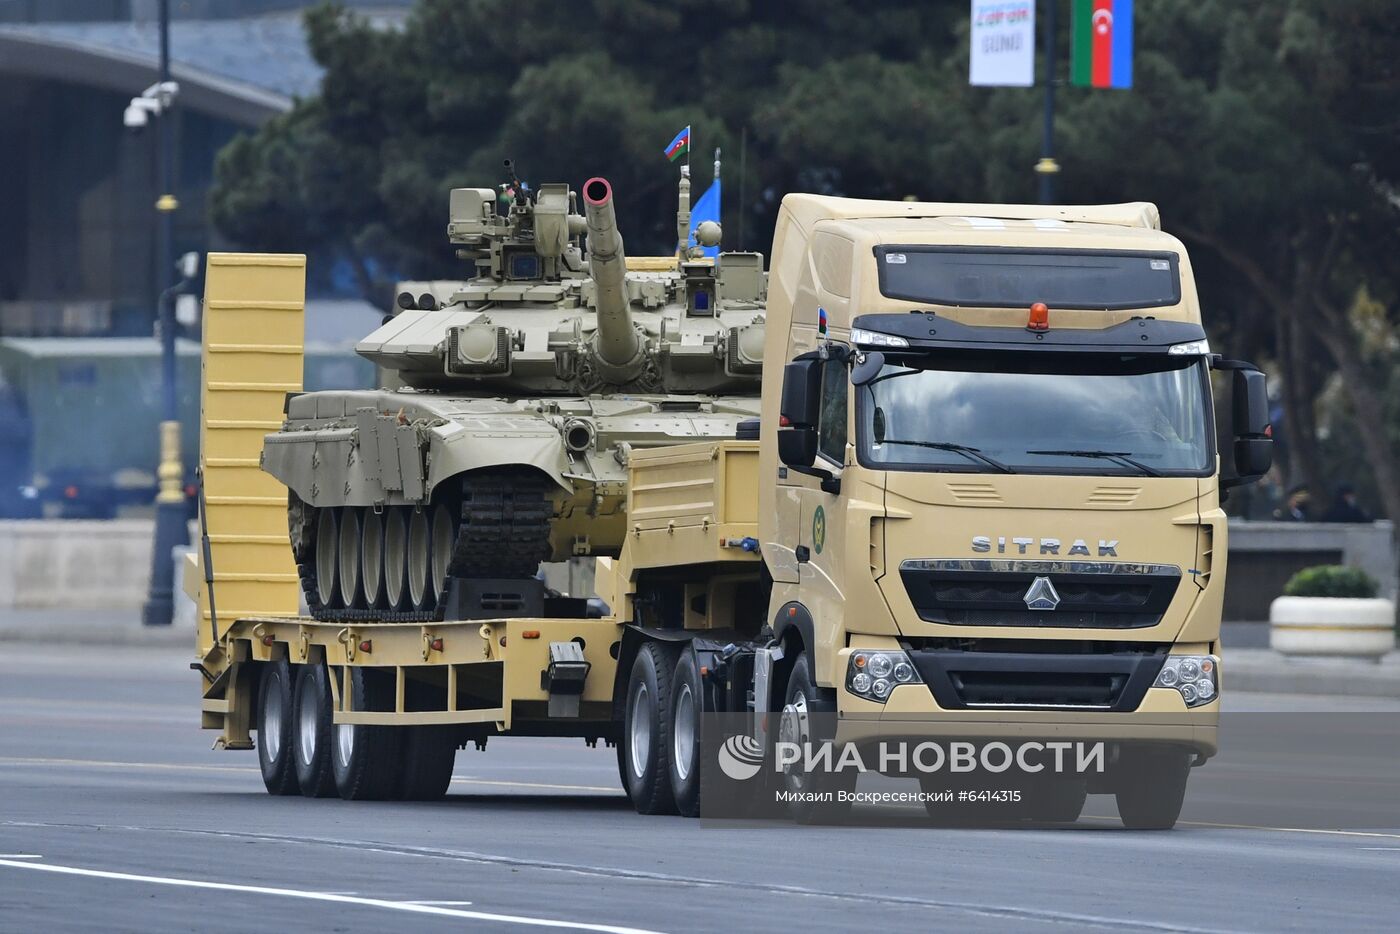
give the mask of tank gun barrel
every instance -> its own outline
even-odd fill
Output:
[[[593,177],[582,186],[588,235],[588,251],[591,275],[595,284],[597,321],[596,350],[603,362],[613,367],[625,367],[638,357],[639,339],[633,328],[625,280],[626,264],[622,238],[617,225],[610,184],[603,177]]]

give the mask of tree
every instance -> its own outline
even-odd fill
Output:
[[[497,182],[502,157],[514,157],[529,180],[573,182],[604,173],[617,184],[620,221],[632,252],[672,250],[675,171],[659,152],[679,127],[692,124],[700,166],[715,145],[726,149],[727,227],[743,214],[751,243],[767,243],[782,193],[801,189],[863,197],[1026,202],[1034,197],[1041,99],[1036,91],[968,87],[966,7],[897,0],[873,6],[846,0],[597,0],[563,5],[542,0],[421,0],[402,30],[386,30],[330,5],[307,16],[309,46],[326,71],[321,95],[225,150],[217,167],[213,217],[229,236],[251,247],[325,249],[349,262],[365,295],[385,303],[394,277],[452,276],[454,263],[442,233],[448,188]],[[1363,288],[1393,328],[1400,308],[1400,118],[1400,38],[1388,0],[1200,0],[1138,0],[1134,90],[1130,92],[1064,88],[1059,96],[1060,199],[1069,202],[1152,200],[1160,205],[1165,227],[1190,243],[1211,337],[1239,352],[1271,359],[1282,380],[1291,479],[1305,479],[1320,493],[1328,487],[1315,399],[1338,372],[1385,511],[1400,518],[1400,460],[1386,387],[1394,358],[1368,354],[1348,312]],[[747,139],[747,178],[735,178],[735,143]]]

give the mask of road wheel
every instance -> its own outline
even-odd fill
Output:
[[[675,653],[665,644],[647,641],[639,649],[630,673],[624,710],[623,755],[625,786],[637,812],[643,814],[675,814],[675,803],[668,777],[668,761],[671,738],[670,707],[672,673],[675,663]]]
[[[256,724],[260,769],[267,791],[274,795],[291,795],[299,792],[294,753],[294,687],[292,670],[286,659],[267,663],[263,668],[258,701]]]
[[[371,508],[362,512],[362,529],[359,553],[360,563],[361,583],[365,606],[372,609],[383,607],[385,571],[384,566],[384,515],[375,513]]]
[[[446,598],[449,582],[449,566],[452,562],[454,546],[457,536],[457,523],[451,510],[444,504],[439,503],[433,511],[431,531],[431,588],[435,604],[441,604]]]
[[[670,700],[672,727],[672,741],[667,763],[669,784],[679,814],[688,817],[698,817],[700,812],[700,778],[701,758],[700,753],[703,706],[703,690],[697,657],[693,647],[688,647],[681,651],[673,673]]]
[[[1087,785],[1083,780],[1061,779],[1043,787],[1036,786],[1033,790],[1037,793],[1030,801],[1031,819],[1038,821],[1060,823],[1072,823],[1078,821],[1087,797]]]
[[[361,555],[361,534],[360,511],[357,507],[345,506],[341,512],[339,525],[337,574],[338,578],[338,592],[342,606],[349,608],[359,608],[363,606],[362,599],[360,567]]]
[[[402,800],[421,801],[438,800],[446,794],[452,777],[457,743],[452,727],[430,725],[404,728],[402,764],[396,796]]]
[[[408,608],[407,587],[407,531],[406,510],[401,507],[389,507],[384,514],[384,542],[383,553],[385,605],[390,609],[403,610]]]
[[[802,823],[839,820],[849,810],[850,802],[840,800],[839,792],[853,790],[857,775],[855,768],[836,771],[806,771],[800,761],[783,766],[780,786],[789,793],[788,808],[790,816]],[[799,748],[816,750],[823,739],[824,724],[819,723],[819,717],[835,717],[834,704],[824,700],[816,688],[809,653],[804,650],[797,658],[790,673],[785,692],[785,701],[778,725],[779,743],[795,743]],[[831,801],[824,802],[805,800],[809,794],[820,794],[829,791],[833,796]],[[833,764],[840,759],[840,749],[834,749],[831,758]]]
[[[1172,828],[1178,819],[1182,806],[1192,758],[1186,751],[1169,747],[1144,747],[1125,747],[1120,754],[1115,796],[1122,823],[1130,830],[1163,830]]]
[[[430,610],[435,606],[434,594],[431,584],[431,531],[428,516],[423,510],[413,509],[408,520],[407,556],[408,594],[412,607],[417,610]]]
[[[349,800],[382,800],[392,797],[397,789],[401,764],[399,756],[402,728],[386,726],[341,723],[334,726],[332,765],[335,786],[342,798]],[[350,668],[352,706],[355,711],[387,711],[393,709],[394,693],[391,675],[371,669]]]
[[[294,698],[296,717],[293,730],[296,776],[302,794],[309,797],[325,797],[336,793],[331,769],[332,705],[328,674],[324,664],[299,665]]]
[[[337,581],[339,532],[336,510],[328,508],[318,509],[317,528],[315,539],[316,597],[322,607],[330,608],[339,607]]]

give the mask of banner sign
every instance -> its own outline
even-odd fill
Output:
[[[1035,0],[971,0],[971,15],[970,84],[985,86],[1013,86],[1028,87],[1034,85],[1035,41]]]

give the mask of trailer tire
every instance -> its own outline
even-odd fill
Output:
[[[703,686],[701,682],[698,659],[692,645],[680,652],[673,674],[670,701],[672,739],[667,764],[668,779],[677,810],[684,817],[698,817],[700,812],[701,776],[701,734],[703,719]]]
[[[1126,828],[1134,830],[1164,830],[1173,828],[1180,814],[1191,764],[1191,757],[1186,751],[1169,747],[1130,747],[1123,750],[1120,758],[1115,796],[1121,820]]]
[[[637,813],[650,815],[676,813],[676,806],[668,776],[668,760],[671,741],[670,707],[672,674],[675,663],[675,652],[669,645],[649,640],[639,647],[628,679],[621,747],[624,785]]]
[[[393,797],[398,787],[402,766],[399,757],[403,727],[341,723],[334,726],[331,761],[335,787],[343,799],[350,800],[383,800]],[[371,669],[354,667],[348,669],[354,711],[384,711],[393,709],[393,686],[385,673]]]
[[[256,724],[260,771],[268,794],[281,796],[298,794],[299,790],[294,748],[294,684],[292,668],[284,658],[269,663],[263,668],[259,690]]]
[[[328,672],[322,663],[299,665],[294,695],[295,723],[292,731],[296,776],[301,793],[308,797],[330,797],[336,792],[331,766],[332,707]]]
[[[404,728],[402,761],[396,798],[409,801],[429,801],[441,799],[448,790],[454,768],[457,745],[452,728],[432,725]]]

